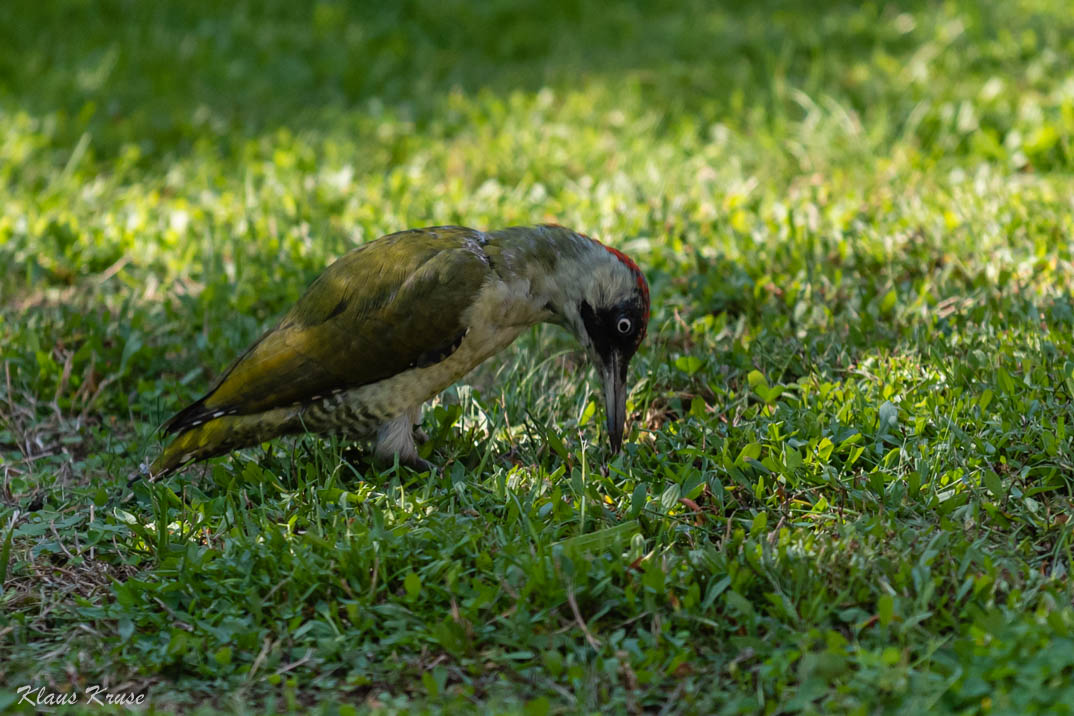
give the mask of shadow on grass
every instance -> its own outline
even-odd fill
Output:
[[[786,88],[829,86],[879,48],[904,58],[921,42],[912,32],[899,32],[894,8],[843,3],[773,0],[755,3],[655,2],[514,2],[286,3],[139,2],[116,0],[77,4],[14,0],[0,8],[0,102],[39,117],[56,113],[70,135],[56,137],[75,144],[83,131],[91,131],[98,158],[120,150],[124,142],[140,143],[144,154],[180,152],[200,138],[260,133],[281,127],[299,130],[342,122],[347,112],[374,112],[385,106],[421,127],[438,119],[439,101],[452,91],[532,92],[544,87],[581,90],[591,83],[638,83],[645,99],[668,115],[699,114],[710,121],[743,114],[741,110],[786,101]],[[849,103],[863,109],[874,98],[845,86]],[[787,112],[785,107],[752,120],[777,121]]]

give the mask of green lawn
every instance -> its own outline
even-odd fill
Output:
[[[18,700],[20,686],[79,695],[96,683],[162,710],[479,710],[536,714],[587,711],[1028,714],[1074,703],[1074,613],[1071,584],[1074,483],[1074,15],[1067,0],[868,2],[431,2],[369,3],[7,0],[0,4],[0,648],[0,710]],[[207,388],[215,375],[298,297],[318,271],[353,245],[402,228],[453,223],[488,229],[552,220],[594,235],[636,257],[652,284],[653,321],[634,365],[626,451],[608,462],[598,386],[572,339],[553,327],[532,331],[425,411],[431,459],[445,467],[432,479],[370,465],[365,447],[311,437],[282,440],[206,463],[156,484],[127,483],[163,446],[156,426]]]

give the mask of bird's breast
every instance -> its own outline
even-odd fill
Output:
[[[462,322],[466,329],[457,349],[437,363],[408,370],[381,382],[385,390],[394,390],[405,395],[410,402],[403,408],[423,403],[464,376],[487,359],[507,347],[521,332],[542,320],[543,312],[529,295],[529,282],[521,280],[513,282],[496,280],[488,282],[464,314]]]

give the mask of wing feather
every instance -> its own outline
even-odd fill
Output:
[[[489,261],[480,249],[484,234],[459,227],[436,227],[393,234],[350,251],[325,270],[281,321],[233,363],[207,395],[171,419],[163,428],[169,432],[179,431],[219,414],[250,414],[312,400],[317,397],[377,382],[411,367],[430,364],[431,358],[450,354],[466,330],[461,318],[490,274]]]

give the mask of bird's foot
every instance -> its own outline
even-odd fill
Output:
[[[384,464],[392,464],[397,459],[400,464],[418,472],[435,472],[435,466],[419,457],[415,441],[428,438],[420,428],[415,429],[414,416],[409,414],[403,414],[392,420],[385,423],[378,429],[374,453],[378,461]]]

